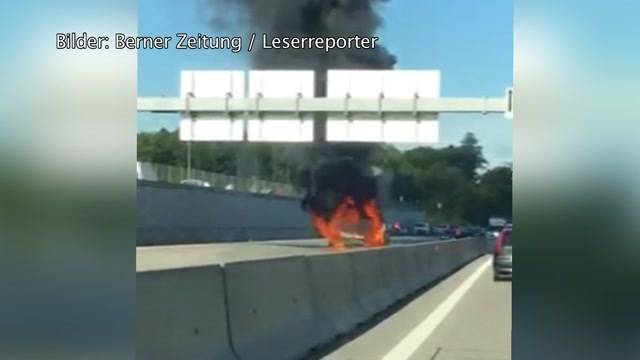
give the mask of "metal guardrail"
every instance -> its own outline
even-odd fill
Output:
[[[223,190],[294,197],[298,197],[302,194],[302,190],[297,188],[291,184],[275,182],[258,179],[254,177],[246,178],[205,171],[198,169],[191,169],[189,174],[189,170],[184,167],[144,162],[138,162],[137,167],[137,179],[170,183],[179,184],[184,180],[198,180],[206,183],[207,187]]]

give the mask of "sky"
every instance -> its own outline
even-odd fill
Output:
[[[380,41],[398,58],[396,69],[436,69],[441,71],[441,97],[501,97],[513,81],[513,0],[391,0],[381,6],[380,13],[385,23],[379,32]],[[187,69],[216,69],[225,70],[250,68],[246,52],[235,54],[225,50],[167,50],[138,50],[138,96],[179,96],[179,71]],[[139,0],[139,35],[172,36],[177,32],[185,32],[190,34],[205,33],[212,36],[237,34],[221,34],[207,22],[213,11],[225,11],[206,7],[206,0],[187,0],[178,2],[170,0]],[[478,138],[491,165],[499,165],[512,162],[512,121],[500,115],[456,115],[440,115],[440,146],[459,143],[466,132],[473,132]],[[177,124],[177,116],[140,113],[138,124],[139,131],[155,131],[162,127],[173,129]]]

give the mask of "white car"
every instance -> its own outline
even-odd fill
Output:
[[[426,223],[416,223],[413,227],[413,234],[418,235],[426,235],[430,234],[430,225]]]

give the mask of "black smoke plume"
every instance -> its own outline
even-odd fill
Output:
[[[366,218],[363,208],[366,202],[377,197],[376,179],[370,167],[366,166],[366,162],[351,156],[336,156],[326,157],[317,164],[313,169],[309,169],[307,189],[307,193],[301,203],[303,210],[312,210],[316,214],[328,220],[338,204],[342,202],[346,197],[351,197],[362,218]]]
[[[352,36],[373,37],[383,24],[377,10],[386,0],[207,0],[213,5],[214,13],[211,24],[218,29],[247,29],[259,34],[266,33],[270,37],[347,37]],[[321,142],[303,150],[307,169],[305,173],[307,193],[302,202],[302,207],[328,219],[339,203],[348,196],[352,198],[362,217],[366,218],[361,206],[368,200],[377,199],[376,179],[370,168],[368,158],[377,145],[368,144],[350,144],[334,145]],[[292,49],[265,50],[258,46],[250,53],[252,68],[259,70],[290,69],[315,70],[315,97],[326,97],[326,70],[331,69],[392,69],[397,59],[378,41],[375,49],[333,49],[327,53],[323,50],[310,49],[306,50]],[[325,114],[316,114],[314,132],[324,134]]]
[[[389,0],[208,0],[214,4],[215,13],[212,17],[212,24],[218,28],[230,28],[248,25],[251,31],[267,34],[271,37],[280,36],[303,37],[374,36],[383,23],[377,12],[379,5]],[[327,53],[322,50],[278,50],[255,48],[251,55],[252,68],[257,69],[310,69],[320,71],[332,68],[341,69],[390,69],[396,64],[396,58],[378,42],[375,49],[334,49]]]

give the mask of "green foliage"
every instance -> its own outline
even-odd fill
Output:
[[[477,138],[471,133],[466,133],[459,145],[438,149],[426,147],[419,147],[403,152],[390,145],[342,145],[353,156],[367,157],[371,163],[390,175],[389,189],[385,191],[393,202],[422,207],[431,221],[436,222],[466,223],[484,225],[491,216],[512,216],[512,170],[510,166],[502,166],[488,169]],[[288,183],[300,186],[304,180],[304,171],[310,159],[300,159],[303,145],[193,142],[191,146],[193,168],[214,172]],[[187,143],[179,141],[178,132],[163,129],[157,133],[138,133],[138,160],[185,167],[187,163]]]

